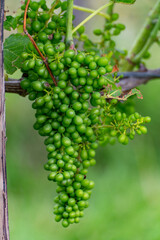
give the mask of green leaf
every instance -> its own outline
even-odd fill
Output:
[[[122,96],[122,91],[120,86],[119,88],[112,90],[114,89],[110,89],[110,90],[107,94],[107,98],[111,98],[111,99],[113,98],[121,101],[125,101],[130,97],[135,95],[138,97],[136,98],[143,99],[142,93],[140,92],[141,91],[135,88],[130,90],[127,94],[123,95]]]
[[[117,90],[111,90],[109,96],[115,98],[119,97],[122,93],[123,92],[119,89],[115,89]]]
[[[17,17],[7,16],[5,21],[4,22],[4,29],[10,31],[13,29],[14,31],[16,29],[18,22],[19,17]]]
[[[130,97],[134,95],[137,95],[137,98],[142,99],[143,99],[142,93],[140,92],[141,91],[135,88],[131,90],[127,93],[127,94],[123,96],[123,100],[126,100]]]
[[[131,4],[135,3],[136,0],[114,0],[115,3],[120,3]]]
[[[11,74],[13,74],[17,69],[21,68],[21,67],[23,60],[21,56],[22,52],[24,52],[27,45],[30,40],[29,39],[27,36],[19,34],[12,34],[5,40],[4,45],[4,67],[6,71],[6,73]]]

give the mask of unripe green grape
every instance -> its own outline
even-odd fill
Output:
[[[21,10],[25,10],[25,6],[26,8],[25,4],[21,6]]]
[[[83,167],[86,168],[90,167],[90,161],[89,160],[85,160],[84,162],[83,160]]]
[[[109,41],[111,39],[111,35],[110,32],[106,32],[103,37],[105,41]]]
[[[113,35],[119,35],[121,31],[118,27],[117,30],[116,28],[113,32]]]
[[[62,140],[62,145],[66,147],[69,147],[71,144],[71,140],[67,137],[63,137]]]
[[[121,143],[125,143],[126,137],[126,135],[125,134],[121,134],[118,138],[118,141]]]
[[[89,181],[89,183],[87,187],[88,190],[89,188],[89,190],[94,188],[95,185],[94,181],[90,180],[92,181]]]
[[[151,118],[147,116],[147,117],[144,118],[144,122],[147,123],[151,122]]]
[[[76,125],[81,125],[83,122],[83,120],[80,116],[76,115],[73,119],[73,123]]]
[[[143,56],[144,59],[149,59],[151,55],[150,52],[146,52]]]
[[[110,103],[113,105],[117,104],[118,100],[116,99],[112,99]],[[125,116],[127,115],[124,116],[123,114],[123,118],[127,117]]]
[[[140,130],[142,133],[143,134],[147,134],[147,128],[144,126],[140,126]]]
[[[74,198],[69,198],[68,203],[69,206],[73,207],[74,206],[76,202]]]
[[[54,41],[55,39],[57,43],[58,42],[62,39],[62,37],[61,33],[57,32],[54,34]]]
[[[31,84],[34,90],[40,92],[38,91],[43,91],[42,83],[38,81],[33,81],[35,82],[31,82],[33,83]]]
[[[96,160],[95,159],[91,159],[90,162],[90,166],[94,166],[96,164]]]
[[[68,196],[67,194],[61,194],[60,196],[60,200],[63,202],[68,202],[69,197]]]
[[[49,20],[50,16],[48,13],[43,13],[41,16],[42,20],[45,21]]]
[[[61,52],[63,52],[65,49],[65,44],[63,42],[59,42],[61,43],[57,43],[59,44],[55,47],[56,51]]]
[[[93,32],[94,34],[98,36],[102,35],[102,30],[99,29],[95,29]]]
[[[20,83],[21,87],[24,89],[26,89],[30,87],[30,85],[31,85],[29,80],[27,79],[23,79]]]
[[[95,78],[97,78],[98,74],[98,73],[96,70],[92,70],[90,73],[90,77]]]
[[[105,67],[108,63],[108,59],[106,57],[102,57],[98,59],[97,64],[101,67]]]
[[[78,69],[78,75],[81,77],[86,77],[87,75],[87,70],[85,68],[81,67],[79,68]]]
[[[113,66],[111,65],[107,65],[105,68],[107,73],[108,73],[112,72],[113,68]]]
[[[73,58],[75,55],[75,51],[70,49],[64,52],[64,57],[67,58]]]
[[[67,154],[71,156],[74,154],[74,148],[71,146],[70,146],[65,149]]]
[[[45,163],[47,164],[44,164],[44,169],[48,171],[50,170],[50,168],[49,164]]]
[[[84,33],[85,32],[85,28],[86,27],[82,26],[77,30],[80,35]]]
[[[58,86],[61,90],[62,89],[66,88],[67,85],[65,81],[60,81],[58,82]]]
[[[113,13],[112,16],[112,21],[116,21],[119,17],[119,14],[117,13]]]
[[[85,58],[83,54],[82,53],[78,53],[76,56],[76,61],[79,63],[83,63]]]
[[[88,65],[90,64],[88,63],[92,63],[90,62],[94,61],[94,57],[90,55],[87,55],[84,60],[85,64]]]
[[[67,9],[67,1],[65,1],[61,3],[61,7],[62,11],[66,11]]]
[[[122,115],[121,112],[117,112],[115,116],[116,120],[119,121],[122,119]]]
[[[55,180],[56,176],[57,173],[55,172],[51,172],[48,176],[48,180]]]
[[[32,11],[28,12],[28,17],[32,19],[35,19],[36,17],[36,12],[35,11]]]
[[[28,53],[26,52],[22,52],[21,56],[23,59],[27,59],[28,57]]]
[[[86,175],[88,173],[88,169],[81,169],[80,173],[83,175]]]
[[[69,224],[68,220],[65,220],[65,218],[62,222],[62,226],[66,228],[67,226],[68,228]]]
[[[100,77],[98,80],[98,84],[101,88],[105,83],[105,78],[104,77]]]
[[[45,124],[43,127],[43,129],[44,133],[48,134],[49,133],[52,131],[52,126],[49,124]]]
[[[30,7],[33,11],[37,11],[39,7],[39,4],[36,2],[32,2],[30,3]]]
[[[56,215],[55,217],[55,221],[58,222],[60,222],[62,218],[62,215]]]
[[[31,27],[32,25],[32,29],[36,32],[39,32],[41,28],[41,23],[40,22],[36,20],[37,21],[33,21]]]
[[[44,32],[39,32],[38,35],[39,40],[43,42],[46,42],[48,38],[46,33]]]

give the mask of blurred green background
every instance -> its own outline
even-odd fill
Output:
[[[11,94],[6,94],[6,113],[7,135],[7,166],[8,186],[9,214],[10,234],[11,240],[44,240],[48,239],[59,240],[79,240],[83,239],[92,240],[160,240],[160,149],[159,145],[160,141],[160,110],[159,112],[160,102],[159,97],[160,81],[156,80],[140,87],[145,100],[136,100],[136,109],[143,115],[148,115],[152,117],[152,121],[148,126],[148,134],[145,136],[137,136],[135,140],[130,142],[128,146],[123,146],[119,145],[102,147],[97,151],[97,165],[89,171],[89,178],[95,180],[96,184],[90,202],[90,207],[85,211],[85,215],[79,224],[70,226],[69,229],[63,229],[59,223],[55,223],[52,212],[53,206],[53,199],[56,195],[55,190],[56,185],[47,181],[47,172],[43,170],[43,165],[46,161],[46,153],[42,138],[33,130],[32,126],[34,122],[34,112],[31,108],[31,103],[25,98]],[[151,8],[157,0],[137,0],[135,6],[117,5],[116,9],[120,14],[120,22],[126,23],[127,29],[117,40],[118,46],[129,49],[132,44],[146,17],[150,8]],[[158,46],[152,47],[152,57],[147,64],[149,68],[155,68],[159,67],[160,57],[160,50]],[[93,26],[99,28],[104,21],[102,17],[96,16],[94,19],[86,24],[87,31],[92,35]],[[86,1],[82,0],[75,2],[95,9],[107,1]],[[20,0],[6,0],[6,9],[10,10],[10,14],[20,6]],[[87,14],[80,14],[83,19]]]

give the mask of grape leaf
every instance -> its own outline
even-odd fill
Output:
[[[140,92],[141,91],[135,88],[130,90],[127,94],[123,95],[122,94],[121,87],[118,88],[114,90],[110,90],[107,95],[107,98],[116,99],[122,101],[120,100],[125,101],[130,97],[135,95],[138,97],[136,98],[143,99],[142,93]]]
[[[118,89],[112,90],[110,91],[109,96],[111,98],[115,98],[119,97],[122,93],[121,89],[120,89],[116,88]]]
[[[6,20],[4,22],[4,29],[10,31],[13,29],[14,31],[16,29],[18,22],[19,17],[6,16]]]
[[[22,52],[24,52],[26,47],[26,46],[30,40],[29,39],[27,36],[19,34],[12,34],[5,40],[4,45],[4,67],[6,71],[7,74],[13,74],[18,68],[22,68],[21,67],[23,60],[21,56]]]
[[[142,93],[140,92],[141,91],[135,88],[133,89],[131,89],[127,94],[123,96],[123,99],[126,100],[130,97],[134,95],[137,95],[138,100],[139,99],[143,99]]]
[[[135,3],[136,0],[114,0],[115,3],[120,3],[131,4]]]

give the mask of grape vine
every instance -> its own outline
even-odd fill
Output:
[[[30,41],[26,45],[21,55],[22,61],[20,68],[23,74],[23,79],[20,86],[27,91],[29,100],[33,102],[32,107],[35,111],[35,116],[36,120],[33,127],[38,131],[39,135],[45,138],[44,142],[48,155],[48,159],[44,167],[48,172],[48,180],[57,183],[54,211],[55,217],[55,221],[62,222],[62,227],[67,227],[71,224],[78,223],[83,214],[84,209],[88,207],[93,187],[95,183],[87,177],[89,167],[96,164],[95,156],[97,147],[101,144],[114,144],[117,139],[119,143],[126,145],[129,140],[134,138],[136,133],[139,135],[147,133],[147,129],[144,124],[150,122],[150,117],[143,117],[138,113],[134,111],[133,95],[137,95],[141,99],[141,93],[136,89],[123,93],[121,88],[116,85],[120,80],[116,73],[121,62],[126,56],[126,51],[119,51],[116,47],[113,38],[121,33],[125,28],[123,24],[115,22],[118,20],[118,14],[113,11],[114,5],[112,1],[92,13],[85,21],[74,28],[72,23],[73,15],[73,0],[63,1],[57,0],[53,2],[49,9],[45,0],[41,0],[37,2],[27,0],[21,7],[22,12],[19,16],[6,19],[5,25],[7,30],[9,21],[12,19],[12,28],[21,32],[23,28],[25,34],[29,37]],[[104,31],[98,29],[94,29],[94,34],[100,38],[100,42],[93,42],[85,33],[84,23],[100,12],[104,7],[108,7]],[[83,50],[80,50],[79,43],[83,44]],[[131,1],[120,1],[129,3]]]

